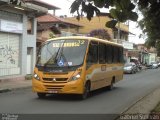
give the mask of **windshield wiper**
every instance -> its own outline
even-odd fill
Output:
[[[63,45],[59,47],[56,53],[57,54],[52,55],[52,56],[44,65],[44,66],[48,65],[49,62],[54,59],[53,63],[51,64],[55,64],[57,61],[57,56],[59,56],[59,54],[64,45],[64,41],[63,44]]]
[[[57,56],[55,57],[55,62],[57,62],[58,60],[61,60],[62,57],[65,63],[66,62],[68,67],[70,67],[65,56],[64,56],[64,54],[63,55],[64,43],[65,43],[65,41],[63,42],[63,45],[61,46],[60,52],[58,52],[59,54],[57,54]],[[63,64],[64,64],[64,63]],[[64,66],[64,65],[63,65]],[[66,67],[66,66],[65,67]]]

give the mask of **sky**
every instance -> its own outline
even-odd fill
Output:
[[[74,0],[40,0],[43,1],[58,7],[62,9],[58,10],[56,10],[56,16],[64,15],[71,16],[73,15],[71,14],[70,13],[70,9],[69,9],[71,5]],[[141,38],[140,40],[139,35],[142,33],[139,27],[138,29],[137,26],[138,24],[135,22],[130,21],[129,24],[129,31],[134,34],[136,35],[129,35],[129,41],[134,43],[137,44],[141,44],[145,42],[144,39]]]

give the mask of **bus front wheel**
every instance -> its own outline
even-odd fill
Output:
[[[40,99],[45,98],[46,94],[44,93],[37,93],[37,95]]]
[[[82,100],[86,99],[89,95],[90,91],[90,84],[91,83],[87,82],[84,87],[84,91],[83,94],[79,95],[81,100]]]

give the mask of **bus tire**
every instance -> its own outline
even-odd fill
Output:
[[[41,99],[46,97],[46,94],[44,93],[37,93],[38,98],[40,98]]]
[[[86,99],[89,95],[90,91],[90,83],[91,82],[87,81],[84,87],[84,91],[82,95],[81,93],[79,96],[81,100],[82,100]]]
[[[108,86],[108,90],[113,90],[115,81],[114,78],[113,78],[110,85]]]

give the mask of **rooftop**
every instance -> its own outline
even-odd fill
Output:
[[[77,23],[73,23],[68,20],[64,20],[63,18],[59,18],[55,16],[48,13],[49,14],[38,17],[38,19],[37,19],[39,23],[63,23],[75,26],[81,27],[83,26]]]
[[[26,2],[32,3],[38,5],[49,9],[50,10],[57,9],[61,9],[57,7],[48,3],[44,2],[40,0],[23,0]]]
[[[42,24],[38,23],[37,27],[37,31],[41,31],[45,30],[50,29],[56,34],[60,34],[61,33],[59,29],[53,25],[51,26],[52,25],[45,23],[46,24]]]

